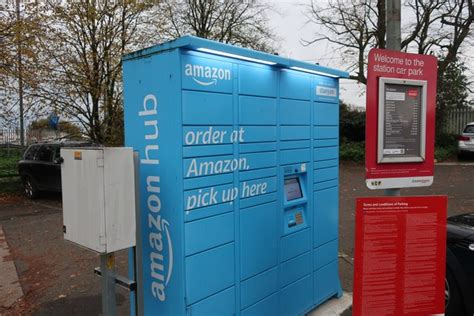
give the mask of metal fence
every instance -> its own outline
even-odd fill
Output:
[[[0,145],[20,145],[20,133],[19,129],[0,129]],[[42,140],[42,138],[41,131],[36,130],[34,131],[30,131],[26,132],[25,139],[25,145],[28,145],[38,141]]]
[[[0,129],[0,144],[16,144],[20,142],[20,137],[19,132],[15,129]]]
[[[470,122],[474,122],[474,109],[453,109],[446,113],[447,114],[446,118],[446,122],[444,128],[444,132],[448,133],[457,134],[461,133],[466,124]]]

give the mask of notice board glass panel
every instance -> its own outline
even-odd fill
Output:
[[[416,80],[410,80],[387,78],[380,78],[379,85],[379,113],[378,148],[378,163],[415,162],[421,162],[425,160],[426,110],[426,81]]]

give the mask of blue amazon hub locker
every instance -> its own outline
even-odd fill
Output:
[[[339,93],[338,78],[348,76],[345,72],[194,37],[188,36],[133,53],[123,58],[126,146],[130,146],[139,152],[140,178],[140,204],[137,241],[136,272],[138,287],[137,302],[140,315],[302,315],[332,297],[342,295],[338,269],[338,125]]]

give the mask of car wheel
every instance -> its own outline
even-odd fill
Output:
[[[24,176],[23,184],[24,192],[27,198],[32,199],[34,199],[38,197],[39,196],[39,192],[36,186],[32,180],[31,177],[27,176],[25,178]]]
[[[461,293],[457,284],[457,282],[451,272],[447,268],[446,272],[445,287],[445,308],[446,316],[453,316],[464,315],[464,310],[463,310]]]

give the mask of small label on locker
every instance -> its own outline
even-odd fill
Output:
[[[302,166],[300,167],[301,171],[302,172],[306,172],[306,164],[304,163],[300,165]]]
[[[316,89],[316,95],[321,96],[332,97],[336,97],[337,95],[337,89],[332,87],[322,86],[317,86]]]
[[[295,216],[296,224],[298,224],[298,225],[303,223],[302,213],[300,212],[296,213]]]
[[[74,154],[74,160],[82,160],[82,152],[78,151],[75,151]]]

